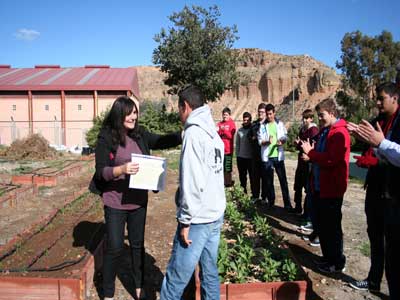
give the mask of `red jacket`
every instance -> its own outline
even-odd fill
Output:
[[[326,138],[325,152],[318,152],[313,149],[308,154],[311,161],[317,163],[320,168],[320,198],[338,198],[343,196],[347,188],[347,184],[349,175],[350,141],[350,135],[346,128],[346,120],[341,119],[333,125],[332,125]]]
[[[232,154],[234,149],[233,145],[235,132],[236,132],[236,127],[234,122],[231,118],[227,121],[222,121],[217,124],[218,128],[218,133],[222,140],[224,144],[224,154]]]

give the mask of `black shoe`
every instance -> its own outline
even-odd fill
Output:
[[[345,267],[338,267],[334,265],[331,265],[327,263],[319,266],[318,265],[318,270],[323,273],[330,274],[337,273],[341,273],[345,271]]]
[[[313,263],[318,267],[320,266],[328,264],[327,263],[327,261],[323,258],[325,257],[319,257],[312,259]]]
[[[364,280],[349,282],[349,285],[353,288],[357,290],[361,290],[365,291],[368,290],[374,292],[378,292],[380,291],[380,287],[373,284],[369,283],[367,279]]]

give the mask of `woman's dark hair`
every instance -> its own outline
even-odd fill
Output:
[[[137,135],[138,129],[138,119],[136,120],[135,127],[127,132],[124,126],[125,117],[131,114],[134,109],[138,110],[136,105],[134,101],[130,98],[126,96],[119,96],[114,102],[112,106],[103,123],[103,128],[111,131],[113,145],[116,147],[119,145],[125,146],[125,136],[127,135],[133,138]]]

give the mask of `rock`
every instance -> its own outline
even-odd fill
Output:
[[[292,119],[292,105],[293,93],[295,100],[295,115],[298,120],[303,110],[307,108],[313,108],[320,100],[333,95],[341,87],[340,77],[333,69],[316,60],[308,55],[285,55],[259,49],[250,48],[234,50],[244,57],[237,69],[246,76],[246,82],[234,90],[226,91],[219,101],[210,104],[215,120],[220,119],[223,107],[228,106],[232,109],[232,115],[235,120],[240,120],[243,112],[248,111],[255,116],[257,106],[261,102],[276,104],[280,117],[286,122]],[[177,111],[177,105],[176,96],[172,96],[167,93],[168,87],[162,82],[166,75],[160,71],[158,67],[150,66],[138,66],[139,88],[143,101],[153,100],[164,100],[168,109]]]

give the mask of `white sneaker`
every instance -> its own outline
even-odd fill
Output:
[[[305,232],[311,232],[313,231],[313,227],[311,222],[308,222],[307,224],[300,226],[300,230],[301,230]]]

